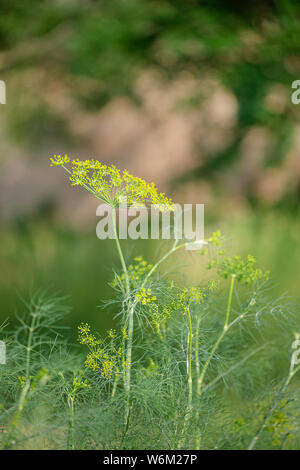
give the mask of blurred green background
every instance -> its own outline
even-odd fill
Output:
[[[113,311],[98,309],[102,300],[110,297],[111,266],[118,266],[113,241],[99,241],[95,235],[97,202],[87,194],[69,186],[62,171],[49,168],[49,156],[54,153],[66,153],[79,158],[91,157],[116,165],[157,184],[159,188],[180,203],[205,203],[206,235],[216,228],[223,229],[231,252],[254,253],[265,270],[270,268],[277,290],[297,297],[299,292],[300,234],[299,204],[300,196],[300,106],[291,103],[292,82],[300,78],[299,1],[241,1],[94,0],[10,1],[0,0],[0,79],[6,81],[6,105],[0,105],[0,214],[1,218],[0,253],[0,319],[9,318],[20,308],[20,298],[40,286],[66,294],[72,310],[67,322],[73,329],[81,320],[91,321],[100,331],[112,323]],[[128,251],[152,259],[159,246],[151,242],[127,243]],[[192,278],[200,280],[204,269],[193,262]]]

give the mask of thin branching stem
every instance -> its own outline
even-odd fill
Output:
[[[224,325],[221,333],[214,345],[209,355],[197,380],[197,396],[199,401],[202,391],[203,381],[211,361],[214,355],[225,335],[228,330],[231,326],[231,324],[229,324],[229,320],[231,309],[233,292],[235,280],[235,275],[232,275],[230,285],[226,312]],[[196,449],[200,450],[201,436],[201,432],[196,439]],[[197,417],[199,414],[197,411]]]
[[[120,259],[125,278],[126,290],[126,294],[128,297],[130,289],[129,282],[128,272],[127,268],[123,254],[120,244],[117,231],[116,220],[116,210],[113,206],[112,211],[112,221],[115,238],[117,249]]]
[[[293,355],[291,359],[289,373],[286,379],[281,388],[280,388],[271,404],[260,427],[251,441],[248,447],[248,450],[253,450],[255,447],[259,438],[266,427],[283,394],[289,384],[291,380],[294,376],[300,369],[300,365],[295,368],[295,364],[293,360]]]
[[[226,333],[231,325],[229,325],[229,318],[231,309],[233,292],[234,285],[235,279],[235,275],[232,275],[230,285],[229,291],[227,308],[226,312],[224,325],[221,333],[213,347],[204,365],[201,373],[198,379],[197,384],[197,393],[198,397],[200,396],[204,378],[205,376],[211,361],[214,355]]]
[[[69,412],[70,431],[71,443],[71,449],[74,450],[75,448],[75,438],[74,419],[74,399],[75,399],[74,395],[70,394],[67,401],[68,402]]]
[[[125,391],[126,395],[125,416],[124,417],[125,427],[128,427],[129,412],[130,406],[130,399],[131,377],[132,348],[133,340],[134,314],[134,309],[135,305],[129,298],[128,313],[128,323],[127,332],[128,336],[127,345],[125,365],[124,384]],[[112,210],[112,218],[115,237],[116,244],[121,263],[125,278],[126,290],[126,296],[129,297],[130,293],[130,287],[129,282],[128,271],[120,244],[117,231],[116,222],[116,210],[114,207]]]

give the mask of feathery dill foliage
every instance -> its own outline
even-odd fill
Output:
[[[149,261],[139,255],[127,264],[117,237],[116,241],[121,267],[109,280],[114,296],[104,307],[114,303],[119,306],[119,327],[100,337],[84,319],[78,327],[78,341],[76,345],[68,345],[60,328],[63,316],[67,313],[63,298],[37,293],[24,305],[25,313],[18,318],[19,324],[12,333],[1,327],[0,333],[7,346],[7,365],[0,365],[0,406],[1,448],[86,449],[294,449],[300,448],[299,415],[299,366],[291,348],[292,339],[299,339],[296,308],[288,298],[274,296],[268,273],[258,268],[254,257],[226,256],[220,231],[216,231],[203,242],[204,248],[194,253],[195,261],[204,262],[207,256],[208,273],[216,272],[216,276],[192,286],[179,284],[162,273],[162,263],[190,242],[174,242],[160,258]],[[69,157],[55,156],[52,165],[62,166],[69,174],[72,184],[82,186],[98,198],[112,205],[114,211],[126,195],[128,202],[139,205],[147,200],[160,205],[172,207],[172,202],[142,180],[92,160],[85,162],[74,161],[68,169]]]

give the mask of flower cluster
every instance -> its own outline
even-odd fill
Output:
[[[110,354],[103,349],[99,349],[88,353],[84,364],[86,368],[95,371],[100,371],[100,376],[108,380],[112,378],[114,370],[117,368],[116,357],[114,354]]]
[[[135,264],[132,264],[128,266],[128,276],[129,280],[133,286],[133,287],[152,269],[153,265],[148,263],[144,260],[142,256],[139,256],[134,258]],[[113,280],[111,284],[113,288],[117,287],[120,281],[121,281],[122,285],[125,281],[125,275],[123,272],[120,276],[116,276],[114,280]]]
[[[129,265],[128,269],[129,273],[129,278],[132,280],[138,280],[143,277],[146,273],[150,271],[150,270],[153,266],[152,264],[148,264],[147,261],[144,260],[142,256],[134,257],[134,261],[137,263],[134,265]]]
[[[135,300],[143,305],[147,305],[147,304],[157,300],[157,297],[154,295],[152,295],[151,287],[147,289],[143,287],[137,291],[135,295]]]
[[[216,266],[218,270],[218,274],[222,277],[226,279],[230,276],[235,276],[238,281],[244,284],[250,284],[256,281],[264,279],[267,280],[269,276],[269,270],[263,273],[261,269],[255,267],[256,261],[253,255],[248,255],[245,261],[240,256],[228,257],[222,261],[218,260],[214,260],[210,262],[208,267],[209,269]]]
[[[198,305],[203,303],[207,299],[208,295],[217,289],[219,285],[219,281],[210,280],[206,286],[202,288],[196,287],[185,288],[179,293],[178,298],[179,303],[183,306],[186,306],[192,304]]]
[[[30,375],[29,377],[30,385],[30,390],[33,391],[38,384],[40,385],[44,385],[47,381],[49,378],[49,374],[47,369],[43,367],[42,368],[38,370],[34,376]],[[18,376],[18,380],[20,384],[21,388],[24,388],[26,384],[27,380],[25,376]]]
[[[218,230],[212,233],[212,234],[206,241],[210,244],[218,247],[222,245],[223,237],[220,230]]]
[[[152,303],[151,305],[150,303],[150,320],[156,331],[158,335],[162,338],[161,330],[165,331],[166,327],[166,323],[167,321],[171,316],[172,309],[169,304],[162,307],[159,307],[156,303]]]
[[[88,160],[82,161],[77,159],[70,162],[69,156],[54,155],[51,159],[51,166],[61,166],[69,173],[71,184],[75,186],[82,186],[100,199],[114,207],[118,207],[123,204],[132,205],[136,207],[141,207],[148,203],[153,205],[160,210],[174,210],[175,207],[171,199],[167,198],[164,193],[159,193],[154,183],[148,183],[141,178],[132,175],[126,170],[121,171],[113,165],[105,165],[97,160]],[[71,163],[70,168],[65,165]]]
[[[83,381],[79,379],[75,376],[73,380],[73,392],[77,393],[76,392],[81,389],[87,388],[91,387],[88,384],[87,379],[86,379]]]
[[[70,160],[68,156],[66,155],[63,156],[59,155],[54,155],[53,158],[50,158],[50,166],[62,166],[70,162]]]
[[[96,338],[96,336],[91,333],[91,331],[90,327],[88,323],[81,323],[78,327],[78,340],[80,344],[89,346],[90,348],[99,346],[102,342],[100,340]]]
[[[197,304],[201,304],[204,300],[206,296],[205,290],[198,287],[193,287],[189,288],[184,288],[179,296],[179,299],[182,304],[190,304],[192,303]]]
[[[213,232],[209,238],[205,239],[205,246],[201,249],[198,251],[200,255],[207,255],[209,251],[209,246],[212,246],[219,247],[222,245],[224,237],[222,235],[220,230],[216,230],[218,231]],[[222,250],[218,250],[217,254],[220,255],[224,255],[226,251]]]
[[[88,346],[90,350],[86,357],[85,364],[84,362],[86,368],[94,371],[99,371],[101,376],[106,379],[111,379],[114,373],[118,368],[117,364],[120,353],[115,351],[113,344],[113,342],[116,337],[116,330],[108,330],[108,337],[110,340],[110,344],[109,348],[104,346],[99,346],[103,343],[94,336],[91,332],[90,327],[86,322],[78,326],[78,340],[80,344]]]
[[[290,416],[287,414],[279,410],[275,415],[271,417],[267,426],[266,425],[266,430],[273,434],[272,446],[276,447],[281,445],[283,439],[287,438],[292,439],[294,436],[292,431],[295,427]]]
[[[21,387],[21,388],[25,388],[24,387],[26,383],[26,377],[24,376],[18,376],[18,380]],[[32,380],[33,378],[33,376],[29,376],[29,379]]]

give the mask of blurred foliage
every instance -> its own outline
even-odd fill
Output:
[[[8,2],[0,0],[0,50],[4,54],[0,69],[2,75],[13,69],[29,68],[33,65],[46,67],[47,74],[57,76],[58,71],[65,77],[73,77],[69,85],[78,101],[88,109],[99,109],[115,96],[126,95],[138,102],[140,97],[136,95],[135,80],[142,71],[148,68],[158,70],[166,80],[176,79],[183,71],[196,79],[214,76],[236,97],[238,105],[238,120],[232,141],[221,151],[205,155],[198,169],[190,174],[183,175],[183,180],[194,178],[213,178],[226,168],[231,168],[239,157],[242,139],[252,126],[261,126],[269,130],[273,136],[272,144],[264,160],[265,167],[277,167],[282,164],[293,142],[295,131],[296,109],[292,106],[286,106],[280,111],[268,108],[265,98],[274,84],[282,84],[289,94],[292,81],[300,76],[299,51],[299,26],[300,6],[297,0],[230,1],[212,0],[208,1],[186,0],[105,0],[80,2],[76,0],[46,2],[38,0]],[[283,204],[294,207],[299,203],[299,190],[293,187],[292,194],[288,190]],[[250,202],[255,204],[257,196],[251,188],[246,188]],[[199,106],[199,97],[196,90],[195,98],[190,98],[190,105]],[[90,80],[89,86],[81,86],[77,80],[82,78]]]

